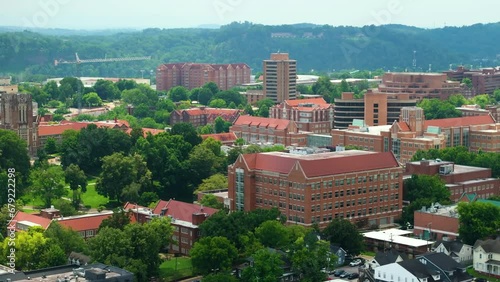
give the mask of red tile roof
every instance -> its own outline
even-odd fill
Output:
[[[304,99],[286,100],[285,103],[286,103],[290,106],[295,107],[299,106],[300,104],[313,103],[311,104],[321,105],[325,105],[330,106],[330,104],[326,102],[323,98],[307,98],[309,99]]]
[[[201,107],[199,108],[194,108],[177,111],[180,113],[184,112],[189,115],[191,116],[206,115],[215,115],[219,116],[226,115],[235,115],[242,111],[238,109],[226,109],[220,108],[222,109],[214,108],[209,108]]]
[[[428,126],[433,126],[442,128],[446,128],[466,126],[475,125],[490,124],[494,124],[495,120],[489,115],[485,115],[483,116],[470,116],[455,118],[438,119],[432,120],[426,120],[424,123],[424,129],[427,129]]]
[[[165,130],[150,128],[142,128],[143,133],[143,137],[147,137],[148,133],[152,134],[153,136],[158,134],[166,132],[165,131]],[[132,128],[128,128],[126,131],[127,134],[130,134],[132,132]]]
[[[86,127],[90,124],[94,124],[98,127],[107,128],[111,128],[124,129],[129,128],[129,124],[126,120],[110,121],[88,122],[74,122],[64,120],[57,124],[41,123],[38,129],[38,136],[46,136],[61,135],[64,131],[69,130],[80,130]]]
[[[103,212],[96,214],[88,214],[80,216],[66,217],[57,218],[56,220],[63,226],[68,227],[78,232],[81,231],[98,229],[103,220],[108,218],[112,216],[112,212]]]
[[[411,131],[407,123],[405,122],[399,122],[397,123],[401,131],[405,132],[409,132]]]
[[[272,128],[280,130],[287,129],[290,124],[291,120],[274,119],[270,118],[256,117],[247,115],[243,115],[238,117],[235,121],[233,125],[248,125],[261,127],[268,128]]]
[[[157,205],[154,209],[153,214],[162,214],[162,209],[166,209],[164,216],[170,216],[176,219],[192,223],[192,215],[198,213],[203,213],[211,215],[217,212],[218,210],[213,208],[207,207],[203,207],[199,205],[173,200],[172,199],[168,201],[160,200]]]
[[[14,217],[13,220],[14,223],[18,223],[22,221],[27,221],[36,224],[40,225],[43,229],[47,229],[51,222],[51,220],[47,218],[45,218],[35,214],[30,214],[20,211],[18,211]]]
[[[223,143],[228,142],[232,142],[236,141],[237,137],[234,132],[230,132],[230,133],[209,134],[205,134],[201,135],[202,139],[204,140],[210,138],[220,141]]]
[[[305,156],[274,152],[270,153],[266,153],[248,154],[242,155],[250,169],[257,170],[276,172],[284,174],[289,174],[294,168],[303,170],[306,177],[316,177],[356,172],[381,169],[399,167],[398,163],[394,156],[391,152],[386,152],[378,153],[352,150],[343,152],[325,153]]]

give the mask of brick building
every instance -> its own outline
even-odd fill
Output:
[[[19,137],[26,142],[28,151],[31,156],[35,156],[39,147],[38,130],[39,118],[37,114],[37,103],[32,101],[32,96],[29,94],[23,94],[0,92],[0,129],[10,130],[16,132]]]
[[[178,86],[183,86],[189,89],[200,87],[209,82],[214,82],[222,90],[228,90],[235,86],[250,83],[251,71],[250,67],[246,64],[242,63],[230,64],[213,64],[191,63],[170,63],[158,66],[156,76],[156,89],[159,91],[167,91],[172,88]]]
[[[276,103],[280,103],[286,100],[292,99],[296,99],[297,95],[297,65],[296,61],[289,58],[289,54],[285,53],[273,53],[269,60],[264,60],[263,65],[264,79],[263,84],[264,96]]]
[[[404,107],[412,107],[416,106],[416,99],[410,99],[409,94],[401,94],[383,93],[376,90],[368,90],[365,94],[363,98],[354,98],[354,93],[347,92],[342,94],[341,99],[334,99],[334,129],[344,129],[349,127],[355,119],[364,120],[367,126],[387,125],[399,120],[400,113],[400,109]]]
[[[417,107],[401,108],[400,121],[388,126],[366,126],[363,120],[355,120],[353,125],[346,129],[332,129],[332,146],[359,146],[367,150],[379,152],[393,152],[398,160],[402,163],[409,161],[418,150],[439,149],[449,147],[464,146],[473,151],[481,150],[491,152],[499,152],[500,148],[498,140],[500,140],[500,125],[496,125],[491,115],[483,116],[470,116],[458,118],[453,118],[430,120],[426,120],[422,109]]]
[[[472,89],[472,96],[483,94],[487,94],[492,95],[496,89],[500,89],[500,68],[487,68],[476,70],[471,70],[461,66],[455,70],[451,70],[444,72],[449,78],[461,82],[465,78],[469,78],[472,83],[471,91]]]
[[[421,174],[428,175],[438,175],[445,183],[451,194],[451,201],[458,202],[464,194],[470,193],[474,193],[476,197],[485,199],[495,195],[500,195],[500,179],[492,178],[490,168],[473,167],[469,166],[457,165],[452,162],[437,160],[425,160],[406,163],[405,171],[405,175]]]
[[[424,207],[421,209],[414,212],[414,234],[425,240],[441,240],[445,239],[450,240],[456,239],[459,235],[458,231],[459,225],[459,217],[456,209],[457,205],[449,206],[445,206],[436,205],[429,207]]]
[[[246,115],[243,115],[238,117],[230,128],[230,132],[234,133],[238,138],[242,138],[247,144],[263,143],[268,144],[281,144],[285,146],[305,146],[307,141],[307,134],[299,131],[297,125],[294,121],[250,116]]]
[[[203,140],[210,138],[212,138],[216,140],[216,141],[220,141],[222,145],[230,146],[234,144],[237,139],[236,135],[232,132],[228,133],[224,133],[210,134],[203,134],[199,136],[201,136]]]
[[[240,155],[235,163],[228,167],[228,192],[231,210],[240,210],[249,211],[258,208],[278,208],[287,219],[289,223],[294,223],[309,226],[317,222],[323,228],[334,218],[346,218],[354,222],[359,222],[365,225],[383,225],[392,223],[401,216],[402,206],[402,170],[392,153],[377,153],[353,150],[348,151],[307,155],[298,155],[277,152]]]
[[[290,120],[295,121],[299,129],[299,130],[317,133],[329,133],[333,127],[333,105],[327,102],[322,98],[313,98],[307,99],[287,100],[277,105],[270,108],[270,118]]]
[[[181,110],[176,110],[171,113],[170,118],[170,125],[172,126],[178,123],[190,123],[195,127],[204,126],[208,124],[213,124],[216,118],[220,117],[224,120],[230,122],[234,122],[238,117],[242,111],[237,109],[222,109],[214,108],[201,107],[197,108],[193,108]]]
[[[458,94],[462,92],[462,89],[459,82],[449,80],[446,74],[434,73],[385,73],[382,78],[382,82],[378,87],[378,91],[382,93],[402,94],[405,93],[409,94],[410,99],[437,98],[444,100],[454,94]]]

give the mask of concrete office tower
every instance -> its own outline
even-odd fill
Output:
[[[264,60],[263,64],[264,78],[263,88],[265,97],[271,99],[276,103],[280,103],[286,100],[296,99],[297,91],[296,92],[297,69],[295,60],[290,60],[288,53],[272,53],[270,60]]]
[[[14,94],[2,92],[0,95],[0,129],[3,129],[15,131],[21,139],[25,140],[27,144],[29,153],[31,156],[35,156],[38,148],[38,119],[34,110],[31,94]]]

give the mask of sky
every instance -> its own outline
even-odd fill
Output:
[[[140,29],[147,28],[182,28],[197,27],[201,25],[223,25],[236,21],[240,22],[247,21],[260,24],[273,25],[304,23],[355,26],[390,24],[401,24],[427,28],[439,28],[445,26],[461,26],[482,23],[500,22],[500,0],[478,0],[464,4],[454,0],[297,0],[140,0],[0,0],[0,26],[13,26],[47,28],[86,29],[105,29],[128,28]]]

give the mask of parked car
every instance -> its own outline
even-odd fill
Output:
[[[354,266],[358,266],[364,263],[363,262],[363,261],[359,259],[355,259],[357,260],[353,260],[352,263],[351,261],[349,265],[353,267]]]
[[[344,273],[345,273],[345,271],[340,269],[336,270],[333,272],[333,274],[336,278],[337,277],[338,277]]]
[[[338,277],[342,278],[346,278],[350,275],[352,274],[348,272],[345,272],[343,273]]]
[[[358,278],[359,276],[359,274],[357,273],[352,273],[347,277],[349,280]]]

